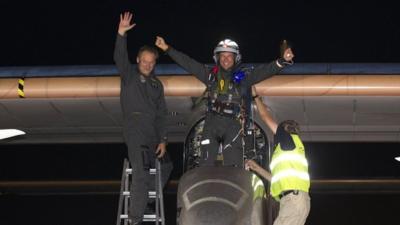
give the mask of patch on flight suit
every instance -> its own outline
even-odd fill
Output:
[[[157,80],[153,78],[151,78],[151,82],[152,80],[151,85],[153,88],[157,88],[158,89],[160,85],[159,84],[158,80]]]

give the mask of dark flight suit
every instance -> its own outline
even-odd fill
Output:
[[[134,224],[140,224],[148,201],[148,190],[154,190],[154,176],[149,175],[149,168],[154,168],[155,160],[156,157],[155,152],[157,145],[167,141],[166,121],[167,111],[162,83],[153,74],[146,76],[139,73],[138,69],[132,66],[128,57],[126,36],[117,35],[114,56],[115,62],[121,77],[121,86],[120,99],[123,115],[123,133],[126,145],[128,146],[128,152],[129,160],[133,170],[133,178],[131,187],[130,218],[133,219]],[[161,165],[162,180],[164,186],[172,170],[172,164],[166,152]]]
[[[247,73],[240,82],[234,82],[234,73],[241,70],[240,65],[236,65],[231,71],[225,71],[219,66],[212,69],[205,65],[198,62],[186,55],[170,47],[166,52],[175,62],[181,66],[188,72],[194,75],[207,86],[208,92],[208,110],[207,110],[201,143],[201,157],[200,166],[212,166],[217,155],[221,144],[222,144],[222,152],[225,166],[234,166],[243,167],[243,154],[242,137],[239,135],[242,125],[238,118],[238,111],[248,103],[248,97],[251,97],[251,86],[278,73],[282,69],[274,62],[261,65],[251,70],[245,68],[242,72]],[[234,113],[225,113],[232,111]]]

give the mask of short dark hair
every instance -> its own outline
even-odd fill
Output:
[[[141,47],[138,52],[137,56],[140,57],[140,55],[144,52],[149,52],[155,55],[156,59],[158,59],[159,55],[159,54],[158,50],[154,47],[146,45],[145,45]]]
[[[286,120],[280,123],[282,124],[280,124],[284,129],[287,133],[294,134],[299,134],[300,132],[300,127],[298,123],[296,121],[292,120]]]

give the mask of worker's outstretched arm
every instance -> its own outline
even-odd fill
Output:
[[[256,93],[255,87],[253,85],[252,89],[252,93],[255,100],[256,105],[260,116],[262,120],[269,128],[273,133],[274,134],[276,134],[277,129],[278,125],[270,113],[267,107],[263,102],[260,96],[259,98]]]
[[[255,172],[261,176],[262,177],[269,181],[271,181],[272,176],[271,173],[266,170],[256,163],[255,161],[251,160],[247,160],[245,165],[247,166],[245,167]]]

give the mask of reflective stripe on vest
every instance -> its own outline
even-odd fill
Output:
[[[308,163],[306,158],[303,144],[298,135],[290,134],[295,144],[295,149],[288,151],[283,151],[278,143],[277,147],[276,147],[271,160],[270,167],[272,173],[271,184],[271,194],[274,198],[278,199],[279,194],[283,191],[288,190],[300,190],[305,192],[309,192],[310,180],[308,169]]]
[[[276,165],[284,161],[295,161],[302,164],[303,165],[307,167],[308,167],[308,163],[305,157],[300,154],[292,152],[287,152],[289,153],[283,154],[277,157],[272,161],[270,165],[270,169],[271,171],[274,169]]]
[[[257,175],[253,174],[252,177],[253,196],[253,200],[254,200],[258,198],[265,198],[266,196],[266,194],[263,182],[262,181]]]
[[[274,175],[273,176],[271,179],[271,184],[272,184],[284,178],[291,177],[295,177],[304,180],[310,180],[309,175],[307,172],[303,172],[292,169],[286,169]]]

